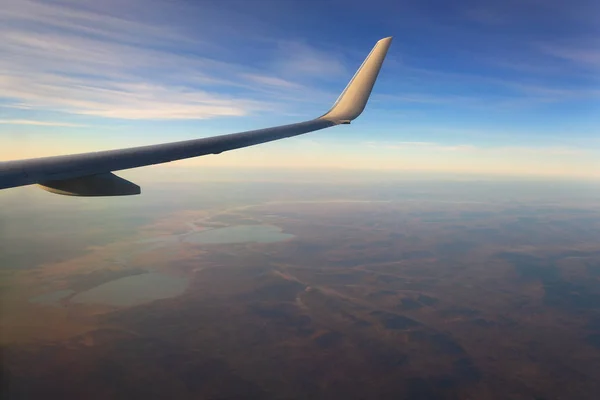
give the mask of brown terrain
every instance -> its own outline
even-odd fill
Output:
[[[67,259],[41,264],[34,268],[4,272],[11,285],[2,289],[2,389],[7,399],[532,399],[597,399],[600,392],[600,213],[596,206],[571,207],[514,203],[443,202],[434,200],[334,201],[285,201],[259,202],[252,206],[226,204],[198,210],[179,210],[160,216],[119,241],[98,245]],[[144,274],[150,270],[190,280],[183,294],[130,306],[74,302],[74,297],[101,284]],[[278,226],[284,234],[295,235],[279,242],[207,244],[184,240],[191,231],[244,225]],[[70,292],[52,305],[29,300],[35,296],[66,289]],[[164,238],[160,245],[147,245],[152,238]]]

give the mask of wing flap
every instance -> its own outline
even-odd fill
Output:
[[[68,179],[60,180],[47,181],[39,183],[40,188],[52,193],[71,196],[83,196],[87,197],[110,196],[115,196],[136,195],[142,193],[139,186],[131,182],[112,173],[99,174]]]

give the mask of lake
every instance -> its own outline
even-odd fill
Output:
[[[60,300],[74,293],[73,290],[68,289],[66,290],[60,290],[48,293],[43,294],[32,298],[29,301],[32,303],[42,304],[46,305],[59,306],[60,304]]]
[[[182,236],[182,241],[187,243],[208,244],[218,244],[241,243],[249,242],[262,243],[271,243],[284,241],[295,237],[291,234],[283,233],[281,228],[271,225],[240,225],[228,227],[211,229],[189,233]]]
[[[94,304],[102,304],[116,306],[132,306],[141,304],[160,299],[168,298],[177,296],[181,294],[187,289],[189,282],[188,278],[175,276],[153,272],[146,273],[117,279],[100,285],[71,297],[71,303]]]

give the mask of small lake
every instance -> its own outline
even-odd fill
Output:
[[[217,244],[240,243],[250,242],[261,243],[271,243],[283,241],[293,238],[292,234],[283,233],[281,228],[271,225],[240,225],[228,227],[219,228],[189,233],[182,236],[182,241],[187,243],[208,244]]]
[[[80,293],[72,297],[70,301],[73,303],[92,304],[102,304],[116,306],[132,306],[141,304],[160,299],[168,298],[177,296],[183,293],[187,289],[190,279],[152,272],[142,274],[121,278],[102,284],[91,289]]]
[[[36,297],[31,298],[28,302],[39,304],[56,306],[60,306],[60,300],[74,293],[74,291],[69,289],[67,290],[60,290],[48,293],[43,294]]]

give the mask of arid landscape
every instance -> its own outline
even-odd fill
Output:
[[[505,184],[467,184],[431,185],[410,184],[324,187],[295,185],[204,185],[209,195],[187,191],[180,202],[156,191],[153,202],[104,205],[94,212],[91,199],[73,209],[62,206],[56,216],[81,221],[67,234],[63,227],[53,236],[48,224],[34,217],[45,209],[36,209],[22,232],[13,231],[11,225],[20,214],[16,203],[4,202],[18,211],[3,226],[4,243],[2,265],[2,387],[5,398],[148,399],[596,399],[600,389],[600,209],[596,197],[549,199],[536,189],[531,196]],[[66,247],[36,248],[36,238],[51,237]],[[101,219],[121,209],[117,220]],[[31,248],[22,243],[26,234],[31,237]]]

